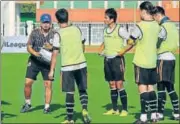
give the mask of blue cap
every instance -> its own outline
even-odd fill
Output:
[[[40,21],[43,23],[46,22],[51,22],[51,16],[48,14],[45,14],[41,15]]]

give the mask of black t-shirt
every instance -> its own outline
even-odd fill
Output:
[[[44,36],[44,34],[40,31],[42,30],[38,28],[38,29],[33,30],[29,38],[30,45],[32,45],[32,49],[33,49],[37,52],[39,52],[42,47],[43,47],[45,43],[49,43],[49,44],[53,45],[53,41],[54,35],[56,32],[55,30],[50,29],[50,30],[46,36]],[[36,57],[33,55],[31,55],[31,57],[40,61],[41,62],[43,61],[41,57]],[[52,51],[51,49],[50,51]]]

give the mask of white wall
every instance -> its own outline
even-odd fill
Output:
[[[1,8],[1,34],[3,30],[3,28],[2,30],[3,26],[2,25],[4,24],[5,25],[5,29],[4,30],[5,30],[5,34],[3,35],[8,36],[14,36],[15,32],[15,21],[16,23],[15,16],[15,1],[2,1]]]
[[[19,35],[20,33],[20,20],[21,22],[20,15],[20,4],[15,4],[15,16],[16,28],[15,29],[16,35]]]

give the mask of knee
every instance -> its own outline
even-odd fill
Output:
[[[148,92],[147,87],[146,85],[141,85],[143,84],[139,85],[138,86],[139,93]]]
[[[153,85],[148,85],[148,92],[154,91],[154,89]]]
[[[110,89],[116,89],[116,83],[114,82],[110,82],[109,87],[110,85]]]
[[[52,85],[50,81],[45,81],[44,84],[45,88],[50,89],[52,88]]]
[[[119,90],[123,88],[123,81],[118,81],[116,82],[117,88],[118,90],[119,88]]]
[[[31,87],[33,83],[33,80],[26,79],[25,83],[25,87]]]

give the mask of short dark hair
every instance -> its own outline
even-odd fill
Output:
[[[153,10],[153,14],[157,14],[158,13],[162,15],[165,15],[165,11],[163,7],[157,6],[155,6]]]
[[[105,13],[109,18],[114,20],[115,23],[117,19],[117,13],[115,9],[114,8],[110,8],[106,10]]]
[[[140,4],[140,10],[146,10],[147,13],[151,15],[154,14],[152,12],[154,7],[152,3],[148,1],[146,1]]]
[[[56,18],[59,23],[67,23],[68,21],[68,11],[67,10],[63,8],[64,9],[59,9],[55,14]]]

